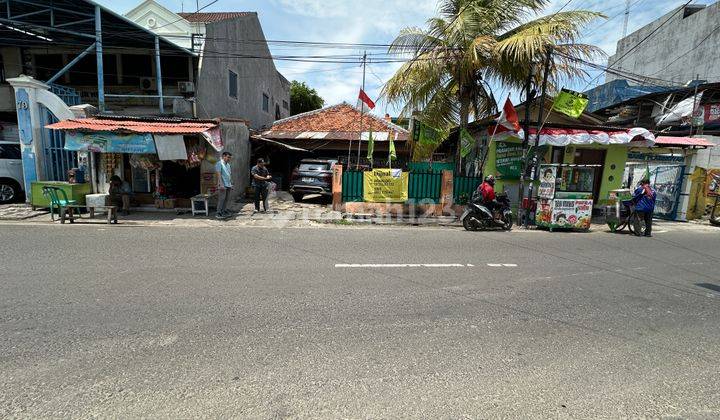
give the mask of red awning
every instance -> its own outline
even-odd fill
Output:
[[[655,140],[655,146],[660,147],[714,147],[715,144],[703,138],[683,137],[657,136]]]
[[[129,119],[84,118],[80,119],[71,119],[65,120],[45,126],[48,128],[58,130],[90,131],[101,132],[125,132],[159,134],[199,134],[218,127],[218,122],[198,122],[183,120],[148,121]]]

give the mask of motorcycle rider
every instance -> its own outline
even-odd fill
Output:
[[[495,210],[500,208],[500,204],[497,202],[494,187],[495,183],[495,179],[493,175],[488,175],[484,180],[484,182],[479,186],[477,191],[481,192],[482,198],[482,203],[491,213],[496,220],[498,217]]]

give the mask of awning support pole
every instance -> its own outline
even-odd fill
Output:
[[[161,114],[165,113],[164,112],[164,104],[162,83],[161,64],[160,60],[160,56],[159,37],[155,36],[155,54],[156,76],[156,82],[159,99],[159,109]]]
[[[95,5],[95,27],[96,51],[97,73],[98,95],[98,108],[100,112],[105,112],[104,82],[102,38],[101,9],[99,5]]]
[[[57,79],[64,75],[67,71],[80,61],[84,57],[96,48],[96,44],[94,43],[87,48],[87,49],[82,52],[54,75],[49,79],[45,82],[48,84],[54,83]]]

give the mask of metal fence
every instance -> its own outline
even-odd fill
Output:
[[[453,183],[453,190],[454,202],[460,204],[466,204],[469,199],[471,198],[473,193],[483,181],[482,178],[478,177],[454,176]]]
[[[45,178],[50,181],[67,181],[67,174],[68,170],[76,166],[77,156],[75,152],[68,151],[64,149],[65,143],[65,136],[64,132],[58,130],[42,129],[42,136],[43,158],[44,166]],[[74,89],[53,84],[50,84],[51,92],[58,96],[69,106],[80,104],[80,96]],[[53,123],[58,122],[58,119],[45,107],[41,105],[41,115],[43,127]]]
[[[343,202],[363,202],[363,171],[354,171],[352,170],[343,172],[342,181],[342,198]]]
[[[437,203],[440,201],[442,181],[442,174],[433,172],[410,172],[408,182],[408,196],[409,200],[430,202]]]

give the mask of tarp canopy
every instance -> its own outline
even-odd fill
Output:
[[[655,142],[655,136],[646,129],[642,128],[637,128],[613,130],[598,130],[543,127],[540,133],[539,146],[558,146],[600,144],[602,145],[617,144],[629,144],[633,139],[640,138],[649,142]],[[504,141],[510,138],[521,138],[525,135],[522,131],[518,133],[506,130],[502,126],[498,126],[497,131],[494,137],[495,140]],[[534,144],[537,136],[537,129],[531,127],[529,139],[530,143]],[[492,135],[495,127],[488,127],[489,134]]]
[[[70,138],[78,140],[70,144],[69,150],[90,150],[102,152],[112,152],[112,150],[102,150],[101,147],[95,148],[93,138],[97,137],[103,143],[116,145],[113,150],[124,150],[120,146],[124,139],[132,138],[135,142],[139,136],[155,136],[155,141],[161,141],[169,135],[200,135],[218,151],[222,151],[224,147],[218,120],[195,120],[164,118],[124,118],[94,117],[92,118],[70,119],[47,125],[46,128],[70,132]],[[88,143],[89,147],[85,148],[81,143]],[[148,146],[145,150],[150,150]]]

